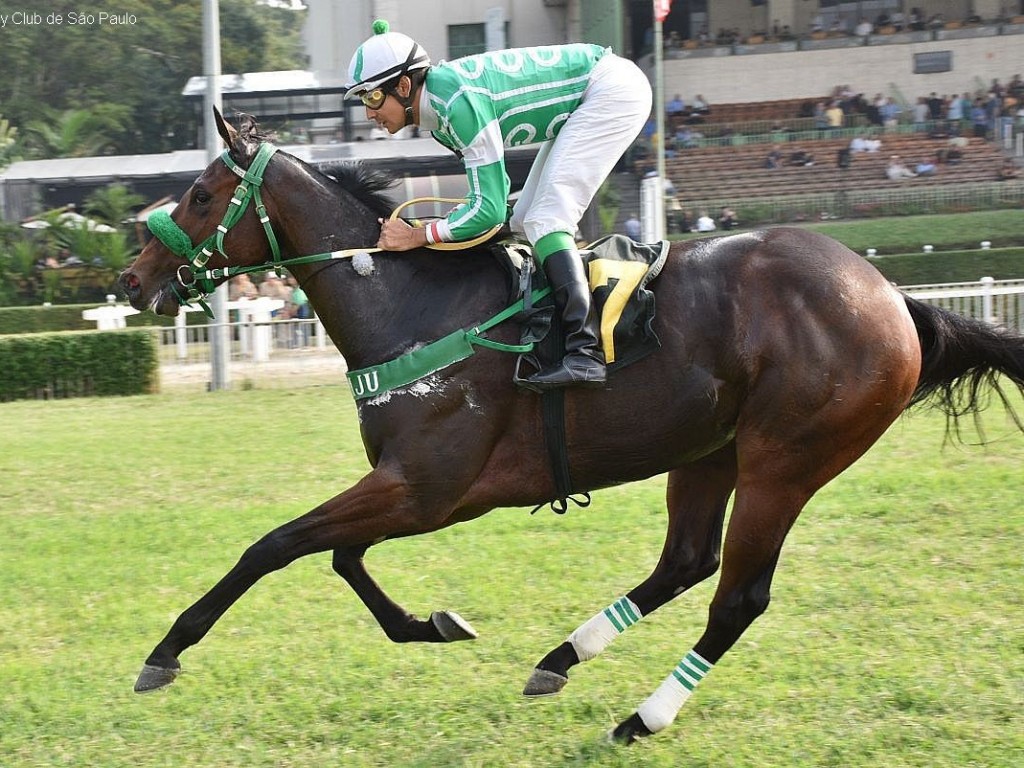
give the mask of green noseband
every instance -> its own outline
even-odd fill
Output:
[[[155,212],[147,219],[147,225],[152,234],[171,251],[189,262],[189,266],[180,268],[177,274],[178,283],[185,292],[184,297],[175,284],[172,289],[180,305],[187,306],[197,302],[211,319],[214,315],[205,300],[216,288],[215,280],[246,272],[266,269],[266,264],[253,267],[227,267],[220,269],[207,270],[206,265],[216,251],[228,258],[224,245],[225,236],[244,214],[250,201],[254,201],[256,211],[267,237],[273,257],[273,267],[281,275],[280,249],[262,201],[260,190],[265,170],[277,148],[268,143],[262,143],[248,170],[236,164],[226,149],[219,158],[242,180],[236,188],[222,220],[215,232],[197,245],[193,243],[190,236],[164,211]]]

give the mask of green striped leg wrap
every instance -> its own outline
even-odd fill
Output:
[[[662,683],[655,692],[638,707],[637,713],[647,728],[653,733],[658,732],[672,723],[681,708],[697,685],[708,673],[714,665],[691,650]]]
[[[639,621],[642,617],[641,611],[629,598],[624,596],[587,621],[573,632],[568,639],[581,662],[590,660],[603,651],[611,641],[623,631]]]

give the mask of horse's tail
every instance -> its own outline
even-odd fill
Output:
[[[988,405],[990,393],[996,393],[1019,429],[1024,430],[1024,424],[1000,385],[1000,374],[1024,393],[1024,335],[1000,328],[919,301],[903,294],[918,334],[922,351],[922,367],[917,387],[910,402],[910,406],[935,398],[934,404],[945,412],[953,428],[960,416],[971,414],[975,416]]]

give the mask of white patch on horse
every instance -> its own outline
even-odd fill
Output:
[[[417,398],[424,398],[443,390],[445,381],[435,374],[419,380],[404,387],[396,388],[370,399],[364,401],[366,405],[375,406],[386,405],[393,396],[404,395],[410,395]]]
[[[361,252],[352,256],[352,265],[357,274],[364,277],[371,275],[375,269],[374,262],[370,254],[365,252]]]

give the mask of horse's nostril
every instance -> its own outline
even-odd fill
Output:
[[[130,290],[134,290],[138,289],[140,282],[139,278],[133,273],[126,273],[121,276],[121,281],[120,281],[125,288]]]

